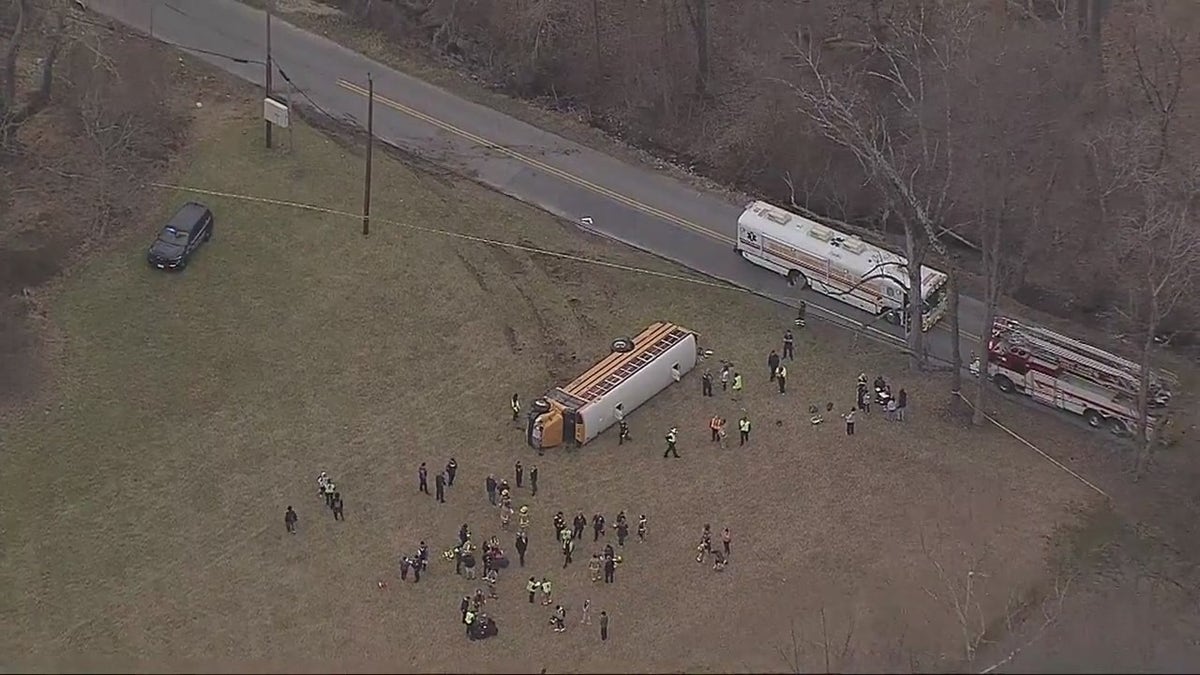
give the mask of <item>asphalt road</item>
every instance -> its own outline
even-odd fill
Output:
[[[863,312],[822,295],[789,288],[783,279],[746,261],[733,252],[736,221],[744,205],[735,204],[644,167],[627,164],[406,75],[277,18],[272,21],[272,58],[294,85],[305,92],[309,101],[333,116],[366,120],[366,76],[371,72],[376,92],[375,133],[380,139],[435,162],[467,174],[500,191],[579,224],[590,218],[586,229],[674,261],[685,266],[787,304],[805,299],[814,318],[819,316],[857,328],[880,340],[904,342],[898,330]],[[88,7],[163,41],[252,61],[246,64],[212,54],[196,53],[198,57],[254,83],[263,83],[267,23],[264,13],[233,0],[90,0]],[[960,305],[964,358],[973,350],[984,312],[981,302],[963,296]],[[943,320],[928,336],[929,355],[949,362],[951,350],[948,321]],[[275,78],[279,93],[287,85]]]

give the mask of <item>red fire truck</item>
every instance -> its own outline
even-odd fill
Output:
[[[1109,429],[1113,434],[1124,435],[1136,428],[1138,417],[1138,391],[1142,367],[1135,362],[1055,332],[1006,317],[996,317],[989,343],[987,374],[1004,393],[1022,393],[1043,404],[1083,415],[1090,426]],[[1148,398],[1151,425],[1164,416],[1171,397],[1171,389],[1179,380],[1167,371],[1154,369],[1150,372]]]

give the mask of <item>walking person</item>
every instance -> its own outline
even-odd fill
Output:
[[[512,412],[512,422],[519,425],[519,419],[521,408],[519,400],[519,394],[513,393],[510,404]]]
[[[494,506],[497,504],[496,497],[498,484],[493,474],[489,474],[486,479],[485,483],[485,487],[490,504]]]
[[[608,637],[609,618],[606,612],[602,611],[600,615],[599,623],[600,627],[600,635],[602,641],[607,641]]]
[[[530,471],[529,475],[531,490],[531,496],[536,496],[538,487],[538,475],[539,471],[537,465],[532,465]]]
[[[750,441],[751,422],[745,412],[738,423],[740,439],[739,446],[743,446]]]
[[[680,457],[677,452],[676,448],[677,434],[677,430],[675,427],[671,427],[665,438],[667,446],[663,456],[665,458],[672,456],[676,458]]]
[[[594,535],[594,543],[605,534],[605,519],[602,514],[596,513],[592,519],[592,524]]]
[[[702,396],[709,397],[713,397],[713,377],[711,371],[706,369],[703,374],[701,379],[702,387]]]
[[[743,389],[743,380],[740,373],[734,372],[731,388],[732,392],[731,397],[734,400],[738,400]]]
[[[335,520],[345,521],[343,512],[344,504],[340,494],[340,492],[335,492],[332,501],[331,506]]]
[[[709,426],[711,434],[711,442],[715,442],[719,441],[720,421],[719,416],[715,415],[710,418]]]
[[[286,510],[284,519],[286,531],[289,533],[294,535],[296,532],[296,524],[298,520],[298,516],[291,505],[289,505]]]
[[[794,360],[794,337],[792,331],[789,329],[783,333],[783,359]]]
[[[525,565],[525,557],[528,546],[528,542],[527,535],[523,532],[518,532],[515,542],[515,547],[519,557],[519,565],[524,568]]]
[[[854,435],[855,423],[854,419],[855,411],[854,409],[850,409],[847,413],[843,415],[846,425],[846,434],[850,436]]]
[[[455,480],[458,465],[454,457],[450,457],[445,469],[446,479],[446,483],[448,486],[452,486]]]
[[[446,480],[443,474],[439,473],[435,478],[435,498],[440,503],[445,503],[445,492]]]
[[[585,599],[581,607],[581,625],[590,625],[590,617],[589,613],[590,609],[590,599]]]
[[[566,569],[573,561],[573,553],[575,546],[575,541],[571,538],[567,538],[563,544],[563,554],[564,558],[563,569]]]
[[[722,536],[722,541],[724,554],[727,556],[730,554],[731,540],[731,533],[728,527],[723,529]]]
[[[908,401],[908,396],[905,389],[901,388],[898,394],[896,413],[897,420],[903,422]]]
[[[523,486],[524,470],[522,463],[518,460],[514,465],[515,483],[518,488]]]
[[[786,394],[786,389],[787,369],[785,365],[780,364],[775,371],[775,379],[778,381],[779,394]]]
[[[728,363],[724,363],[720,372],[720,381],[723,391],[727,390],[730,379],[730,366]]]
[[[771,350],[767,359],[769,374],[769,381],[775,381],[781,361],[779,356],[776,351]]]
[[[427,478],[427,470],[426,465],[423,461],[418,468],[419,491],[428,495],[429,493]]]
[[[572,538],[581,540],[587,525],[588,520],[584,513],[580,510],[574,518],[572,522]]]
[[[638,541],[644,543],[647,532],[647,518],[643,513],[639,518],[637,530]]]
[[[627,520],[623,517],[623,513],[622,516],[619,516],[615,527],[617,534],[619,546],[623,546],[628,534],[629,529]]]

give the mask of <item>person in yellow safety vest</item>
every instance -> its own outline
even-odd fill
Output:
[[[714,415],[710,420],[711,442],[718,442],[720,435],[721,420],[719,416]]]
[[[743,381],[740,373],[735,372],[733,376],[732,390],[733,392],[732,397],[736,399],[740,396],[743,386]]]
[[[512,420],[514,423],[518,423],[521,408],[519,400],[519,394],[514,393],[511,400]]]
[[[749,436],[751,428],[751,423],[747,416],[744,414],[738,422],[740,437],[739,447],[745,445],[749,440]]]
[[[466,627],[466,634],[470,636],[472,627],[475,621],[476,613],[470,610],[465,613],[463,620]]]
[[[676,448],[677,434],[677,428],[671,427],[665,438],[666,440],[667,446],[663,456],[665,458],[672,455],[676,458],[679,458]]]

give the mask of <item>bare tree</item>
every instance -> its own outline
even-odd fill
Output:
[[[789,84],[796,94],[800,111],[826,139],[852,153],[868,181],[878,188],[891,212],[898,215],[904,228],[909,294],[907,316],[910,368],[924,368],[922,285],[921,267],[929,251],[941,251],[942,221],[951,204],[954,151],[950,141],[951,111],[950,74],[968,45],[978,3],[961,0],[925,0],[917,2],[872,3],[872,13],[857,20],[861,35],[850,39],[844,33],[824,38],[802,29],[796,42],[799,77]],[[840,65],[831,65],[824,60],[832,49],[840,55]]]
[[[710,18],[710,0],[682,0],[693,34],[696,51],[696,93],[699,98],[708,97],[711,74],[710,47],[711,39],[709,22]]]
[[[1155,168],[1162,167],[1167,160],[1170,129],[1183,86],[1184,50],[1191,36],[1187,30],[1182,31],[1172,25],[1160,0],[1143,0],[1142,21],[1129,22],[1127,41],[1133,54],[1134,77],[1136,87],[1149,111],[1157,131]],[[1139,23],[1145,23],[1144,27],[1139,28]]]
[[[803,632],[797,629],[795,619],[790,623],[790,643],[785,647],[777,645],[776,650],[790,673],[798,673],[809,672],[823,668],[820,672],[828,673],[845,672],[851,668],[856,624],[853,613],[848,619],[844,631],[839,631],[836,638],[832,637],[825,607],[821,606],[818,613],[820,637],[816,640],[805,639]],[[806,668],[804,664],[808,661],[810,650],[817,650],[820,654],[816,657],[823,666],[816,668]]]
[[[966,661],[973,662],[977,651],[986,636],[988,624],[980,599],[978,584],[988,576],[979,568],[989,552],[985,546],[982,554],[966,564],[966,570],[950,573],[930,550],[922,533],[920,540],[921,549],[936,574],[940,588],[935,590],[927,587],[922,588],[930,598],[950,611],[958,626]]]
[[[67,8],[58,0],[45,6],[35,5],[32,0],[9,0],[9,11],[13,14],[14,29],[5,48],[0,76],[0,150],[10,147],[16,132],[24,123],[42,111],[49,105],[54,81],[55,68],[66,37],[65,19]],[[21,92],[19,67],[23,52],[36,41],[41,42],[44,50],[35,84],[29,92]]]

